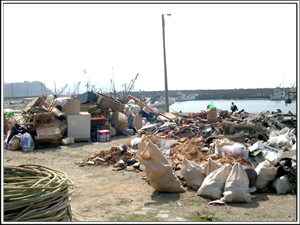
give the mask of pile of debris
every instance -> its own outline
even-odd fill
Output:
[[[166,171],[185,171],[188,164],[200,171],[206,170],[205,177],[209,177],[210,173],[228,164],[232,167],[222,168],[227,172],[226,177],[232,169],[237,170],[242,166],[247,168],[248,175],[253,174],[259,177],[259,169],[268,166],[272,168],[279,167],[278,163],[283,159],[283,152],[296,150],[297,116],[291,113],[273,112],[249,113],[242,110],[233,114],[226,111],[217,111],[215,107],[209,106],[207,110],[196,113],[165,113],[144,103],[131,95],[127,96],[124,103],[114,98],[96,92],[87,92],[76,97],[40,97],[29,103],[11,126],[4,145],[10,150],[21,149],[28,151],[41,147],[56,146],[60,144],[71,144],[75,141],[110,141],[110,137],[117,135],[125,135],[130,137],[125,145],[117,146],[84,159],[77,163],[80,166],[90,165],[103,166],[113,165],[113,170],[142,171],[151,171],[151,163],[161,163],[167,167]],[[160,162],[156,162],[154,157],[148,165],[146,155],[154,151]],[[268,183],[279,177],[275,174]],[[186,175],[180,176],[181,180],[187,179]],[[152,179],[153,186],[157,181]],[[183,189],[174,188],[178,191]],[[202,186],[198,184],[198,189]],[[165,187],[161,189],[166,191]],[[159,149],[159,153],[155,149]],[[283,162],[291,162],[287,160]]]
[[[142,117],[137,114],[126,104],[122,103],[118,100],[100,93],[88,92],[75,97],[71,96],[65,96],[55,97],[51,95],[38,97],[28,103],[26,107],[22,110],[20,115],[9,118],[10,114],[4,115],[5,125],[5,147],[11,150],[32,150],[40,148],[55,147],[61,144],[66,145],[81,141],[109,141],[111,136],[120,135],[132,135],[136,133],[136,129],[142,128]],[[22,148],[22,145],[25,133],[29,138],[30,146]],[[105,139],[101,138],[105,133]],[[154,109],[149,107],[150,111]]]
[[[199,113],[178,114],[180,113],[156,114],[155,119],[141,127],[126,145],[126,149],[131,151],[130,157],[124,160],[120,151],[115,152],[115,160],[111,161],[114,166],[113,170],[142,171],[146,170],[151,171],[151,164],[147,165],[145,161],[151,159],[153,165],[171,168],[177,179],[180,179],[182,185],[189,185],[187,173],[186,162],[193,163],[194,168],[198,167],[198,172],[206,170],[202,180],[195,190],[200,188],[204,179],[210,175],[214,171],[223,168],[227,164],[227,173],[223,176],[228,177],[230,171],[242,170],[247,176],[248,180],[249,192],[259,191],[260,192],[273,190],[276,193],[286,193],[295,190],[296,178],[295,169],[291,169],[295,164],[294,159],[283,157],[283,152],[296,149],[296,117],[293,113],[284,114],[280,112],[274,112],[248,113],[244,111],[239,113],[231,114],[226,111],[220,111],[212,124],[208,121],[206,112],[202,111]],[[266,172],[263,170],[272,170],[277,171],[278,166],[282,166],[279,161],[284,159],[290,163],[287,168],[285,164],[285,173],[280,175],[274,172],[272,177],[266,178]],[[151,158],[151,152],[155,145],[166,160],[162,165],[155,160],[156,155]],[[152,186],[157,190],[162,190],[173,193],[174,189],[165,189],[165,183],[157,189],[157,180],[152,179]],[[103,159],[103,161],[109,161],[114,148],[113,147]],[[146,155],[145,150],[148,143],[152,143],[148,153]],[[287,188],[283,190],[279,187],[284,181]],[[142,176],[150,181],[150,175],[146,173]],[[199,195],[210,196],[200,191]],[[87,165],[87,160],[80,165]],[[178,186],[175,191],[182,191]],[[188,174],[193,171],[190,167]],[[201,177],[200,175],[194,174],[193,176]],[[210,180],[210,182],[218,182],[215,180]],[[162,169],[165,173],[169,170]],[[141,144],[143,138],[145,143]],[[224,184],[227,179],[223,179]],[[143,165],[143,169],[139,168]],[[292,167],[292,160],[294,163]],[[189,187],[196,187],[192,185]]]

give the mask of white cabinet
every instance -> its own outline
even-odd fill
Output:
[[[86,141],[90,141],[91,127],[91,117],[90,113],[86,112],[80,112],[80,114],[78,115],[67,115],[67,136],[69,137],[73,137],[76,142],[76,140],[78,141],[82,140]]]

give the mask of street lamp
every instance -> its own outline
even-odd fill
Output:
[[[164,30],[165,26],[164,15],[171,16],[171,14],[162,14],[162,23],[163,39],[163,44],[164,60],[164,67],[165,83],[165,100],[166,112],[169,112],[169,104],[168,91],[167,74],[166,58],[165,43],[165,28]]]

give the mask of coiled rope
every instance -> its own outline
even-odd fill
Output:
[[[60,171],[37,165],[22,165],[18,166],[12,166],[4,167],[3,176],[4,174],[3,182],[4,192],[3,196],[4,200],[4,221],[24,221],[41,222],[64,221],[72,221],[72,216],[70,202],[70,195],[73,191],[73,182],[69,179],[67,177],[66,173]]]

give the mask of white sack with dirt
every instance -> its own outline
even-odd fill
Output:
[[[208,161],[202,164],[203,171],[206,175],[207,176],[212,172],[222,167],[222,164],[221,163],[217,163],[213,160],[210,158],[208,158]]]
[[[156,191],[161,192],[186,192],[182,185],[180,180],[175,176],[173,172],[172,167],[162,153],[155,144],[153,144],[151,140],[146,137],[145,136],[138,145],[138,150],[137,154],[135,158],[143,165],[145,166],[145,171],[147,178],[150,182],[150,184]]]
[[[257,173],[257,177],[255,185],[258,190],[262,190],[267,189],[270,182],[274,180],[277,173],[277,169],[273,166],[272,166],[268,160],[266,160],[262,162],[258,164],[258,165],[255,169],[255,170]]]
[[[222,200],[220,201],[229,202],[251,202],[251,196],[249,192],[249,181],[248,176],[244,169],[240,163],[236,162],[233,166],[226,180],[225,184],[224,193],[223,192],[224,197],[220,199]]]
[[[187,186],[193,188],[194,190],[198,190],[202,184],[203,181],[206,176],[206,175],[203,171],[202,167],[198,164],[191,161],[190,161],[184,157],[182,161],[182,166],[181,173],[184,178],[185,178]]]
[[[230,172],[232,167],[230,164],[227,164],[212,172],[206,177],[205,178],[201,186],[197,191],[197,195],[208,197],[212,199],[217,199],[221,198],[224,190],[226,180]]]

